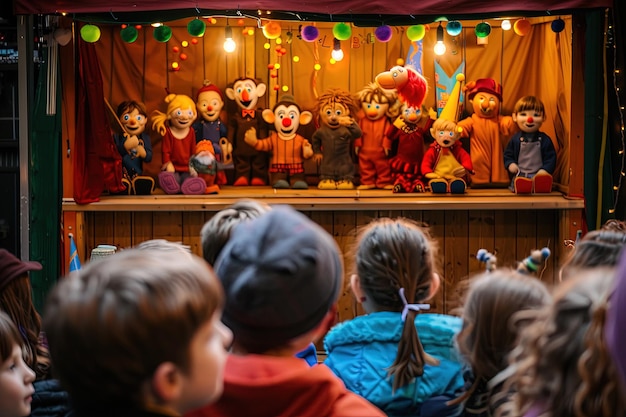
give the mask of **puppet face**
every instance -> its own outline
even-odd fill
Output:
[[[195,109],[191,108],[185,108],[187,109],[180,108],[176,108],[168,115],[169,119],[172,126],[180,129],[189,128],[191,124],[192,124],[196,117]]]
[[[349,110],[340,103],[332,103],[321,108],[320,114],[320,121],[332,129],[337,129],[340,125],[339,120],[343,117],[350,116]]]
[[[211,90],[202,92],[198,96],[197,103],[196,103],[198,114],[203,119],[207,121],[212,122],[218,120],[221,111],[224,105],[223,101],[219,94],[215,91],[209,91]]]
[[[132,111],[126,112],[120,117],[120,121],[126,131],[131,135],[139,135],[144,132],[147,119],[146,115],[139,113],[138,109],[133,109]]]
[[[443,148],[448,148],[452,146],[458,139],[460,135],[457,129],[457,125],[451,122],[447,122],[443,124],[435,122],[435,123],[431,129],[431,133],[436,142]]]
[[[275,118],[274,125],[279,136],[283,139],[291,139],[295,136],[300,123],[300,112],[295,105],[286,106],[281,104],[274,110]]]
[[[374,99],[370,102],[362,102],[361,106],[365,114],[368,119],[373,121],[378,120],[385,116],[389,108],[389,103],[379,103]]]
[[[422,109],[418,107],[411,107],[403,106],[402,112],[402,116],[405,122],[409,124],[417,124],[422,117]]]
[[[475,114],[482,118],[493,118],[497,116],[499,111],[499,106],[500,102],[497,96],[484,92],[478,92],[471,101],[472,101],[473,109]]]
[[[512,116],[513,121],[516,122],[521,131],[528,133],[532,133],[538,131],[545,120],[545,116],[542,112],[535,110],[523,110],[517,113],[513,113]]]
[[[265,84],[259,84],[259,86],[252,80],[244,79],[246,80],[240,80],[235,82],[233,87],[234,95],[234,99],[241,108],[246,109],[254,109],[257,105],[259,97],[264,94],[264,87],[261,92],[260,86]]]

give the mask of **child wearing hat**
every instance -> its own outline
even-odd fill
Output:
[[[279,206],[258,218],[238,225],[216,262],[216,272],[223,285],[226,296],[223,321],[233,331],[234,339],[232,351],[228,358],[224,378],[224,393],[218,402],[187,415],[188,417],[213,416],[297,417],[343,416],[368,417],[386,415],[364,399],[347,390],[341,381],[324,365],[311,366],[294,355],[325,333],[335,320],[337,299],[342,288],[343,267],[339,249],[332,237],[319,226],[303,215],[288,207]]]
[[[232,334],[221,322],[223,292],[213,272],[204,260],[192,254],[166,248],[162,243],[160,248],[127,249],[102,260],[94,262],[60,281],[50,294],[44,311],[44,326],[48,336],[55,373],[71,396],[74,409],[73,417],[135,416],[152,417],[179,415],[216,400],[222,392],[226,350],[232,339]]]

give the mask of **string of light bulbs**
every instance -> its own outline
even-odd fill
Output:
[[[608,210],[609,214],[614,214],[618,203],[623,180],[626,175],[625,168],[625,159],[626,155],[625,151],[626,147],[624,131],[625,130],[624,115],[624,106],[621,101],[620,94],[620,88],[618,84],[618,77],[623,77],[623,73],[621,69],[617,67],[617,38],[613,36],[612,46],[613,72],[613,86],[616,99],[618,114],[619,114],[620,128],[619,135],[621,146],[618,152],[621,161],[620,172],[618,176],[617,183],[613,185],[614,199],[613,207]],[[614,20],[608,24],[608,30],[613,30]]]

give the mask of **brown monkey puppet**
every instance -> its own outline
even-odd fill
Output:
[[[225,88],[226,95],[237,104],[238,110],[235,114],[231,114],[229,118],[228,139],[233,146],[233,156],[235,171],[235,180],[233,185],[237,186],[254,185],[266,185],[267,177],[267,155],[256,150],[245,141],[245,133],[251,128],[255,128],[259,136],[268,137],[267,126],[261,116],[262,109],[257,109],[258,101],[266,92],[266,85],[251,78],[244,77],[235,81],[232,88]]]
[[[302,111],[300,107],[295,101],[294,97],[290,95],[284,95],[275,105],[273,110],[266,109],[261,113],[266,123],[275,125],[276,132],[272,132],[268,138],[258,139],[256,135],[256,129],[252,126],[246,133],[244,141],[258,151],[272,152],[269,171],[270,179],[273,188],[282,189],[288,188],[301,189],[307,189],[308,185],[305,181],[303,159],[308,159],[314,154],[310,142],[297,133],[298,127],[309,123],[313,117],[309,111]]]

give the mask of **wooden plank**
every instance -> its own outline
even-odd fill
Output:
[[[470,257],[468,253],[465,249],[469,247],[469,212],[465,211],[450,211],[445,213],[445,246],[443,250],[446,274],[445,279],[445,283],[439,292],[443,306],[442,312],[446,313],[455,308],[460,307],[461,303],[461,295],[458,291],[460,282],[467,279],[469,272]]]
[[[133,232],[132,245],[134,246],[144,241],[149,240],[154,238],[153,229],[153,213],[149,212],[138,212],[134,214],[134,221],[132,226]]]
[[[543,195],[523,196],[512,195],[508,190],[469,190],[467,194],[462,196],[446,195],[437,195],[429,193],[411,194],[395,194],[385,190],[354,190],[329,192],[312,188],[308,190],[273,190],[268,187],[224,187],[218,195],[204,196],[172,196],[164,195],[136,196],[102,196],[99,202],[83,205],[76,204],[71,198],[63,199],[62,210],[68,211],[218,211],[232,204],[242,198],[256,198],[271,205],[280,204],[289,204],[302,211],[404,210],[471,210],[494,209],[512,210],[533,209],[581,209],[585,206],[583,198],[565,198],[562,193],[555,192]]]
[[[204,217],[204,213],[200,212],[183,212],[182,215],[182,243],[189,246],[192,252],[198,256],[202,256],[202,252],[200,231],[205,222]]]
[[[114,245],[115,239],[115,235],[114,231],[115,227],[115,217],[113,212],[97,212],[94,217],[94,233],[95,239],[92,246],[86,248],[88,252],[85,255],[86,259],[90,259],[93,248],[101,244],[108,245]]]
[[[132,243],[132,233],[133,213],[127,212],[114,212],[114,239],[113,244],[120,249],[131,247]]]
[[[517,233],[517,212],[513,211],[496,210],[494,213],[495,234],[494,243],[494,248],[497,253],[498,265],[502,267],[506,267],[515,268],[519,259],[518,257],[516,241]]]
[[[530,255],[531,250],[537,249],[537,217],[536,212],[526,210],[517,212],[517,220],[516,249],[516,263],[523,260]]]
[[[468,237],[469,235],[468,244],[470,256],[469,272],[478,273],[485,271],[485,265],[476,259],[476,254],[480,248],[495,254],[498,258],[498,265],[500,265],[500,259],[497,253],[495,243],[495,212],[492,210],[477,210],[469,212],[468,219]]]
[[[169,211],[167,212],[155,212],[153,215],[153,239],[165,239],[171,241],[182,242],[183,237],[182,224],[182,212]]]

